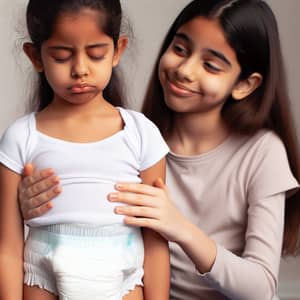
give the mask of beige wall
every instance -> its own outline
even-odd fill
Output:
[[[130,18],[134,30],[135,38],[131,43],[131,49],[126,53],[126,76],[130,92],[130,106],[139,110],[148,78],[162,38],[170,24],[179,11],[189,0],[123,0],[124,7]],[[28,95],[28,89],[30,73],[28,69],[28,64],[20,49],[15,47],[16,42],[20,43],[24,30],[23,22],[21,16],[24,12],[24,5],[28,2],[25,0],[0,0],[0,35],[1,39],[0,54],[0,62],[1,70],[0,74],[1,92],[0,134],[8,124],[23,112],[25,102]],[[300,120],[299,116],[300,110],[300,86],[298,73],[300,69],[300,41],[299,37],[300,23],[300,0],[268,0],[277,15],[282,39],[284,54],[286,59],[290,90],[294,114],[297,120],[297,130],[300,137]],[[300,258],[283,261],[280,276],[280,294],[283,300],[300,300]]]

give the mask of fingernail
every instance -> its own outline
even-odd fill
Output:
[[[53,176],[52,183],[57,184],[59,183],[59,178],[60,177],[56,176],[54,178]]]
[[[113,193],[109,194],[109,197],[108,197],[110,201],[113,201],[117,199],[117,193]]]
[[[55,186],[57,187],[54,187],[53,191],[56,193],[60,193],[62,189],[61,188],[60,186]]]
[[[116,207],[114,210],[115,213],[117,214],[121,214],[122,213],[122,209],[120,207]]]
[[[120,189],[124,188],[124,185],[119,183],[114,186],[118,189]]]
[[[47,204],[47,208],[50,208],[48,209],[53,208],[53,206],[52,202],[48,202]]]
[[[54,174],[54,170],[52,169],[48,169],[46,172],[46,176],[49,176]]]

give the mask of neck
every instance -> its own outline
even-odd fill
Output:
[[[226,139],[229,133],[226,126],[221,118],[220,114],[212,114],[186,113],[180,114],[180,113],[175,115],[174,129],[168,139],[168,144],[173,152],[182,155],[195,155],[207,152],[215,148]]]
[[[77,117],[81,118],[101,114],[106,113],[114,107],[109,103],[102,97],[95,97],[95,98],[85,103],[74,104],[66,101],[55,98],[47,108],[42,111],[48,115],[50,114],[58,117],[60,116],[67,120],[68,117],[73,118]]]

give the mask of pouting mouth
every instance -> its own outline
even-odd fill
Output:
[[[75,84],[71,86],[68,88],[71,92],[76,93],[90,92],[91,91],[96,89],[97,88],[93,85],[85,83],[81,83],[79,84]]]

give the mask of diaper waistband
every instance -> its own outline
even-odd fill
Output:
[[[127,226],[123,224],[116,224],[104,226],[101,226],[89,224],[55,224],[51,225],[37,227],[30,227],[30,233],[36,233],[41,231],[45,231],[50,233],[81,237],[109,237],[123,235],[127,235],[131,233],[139,231],[139,229],[134,227]]]

